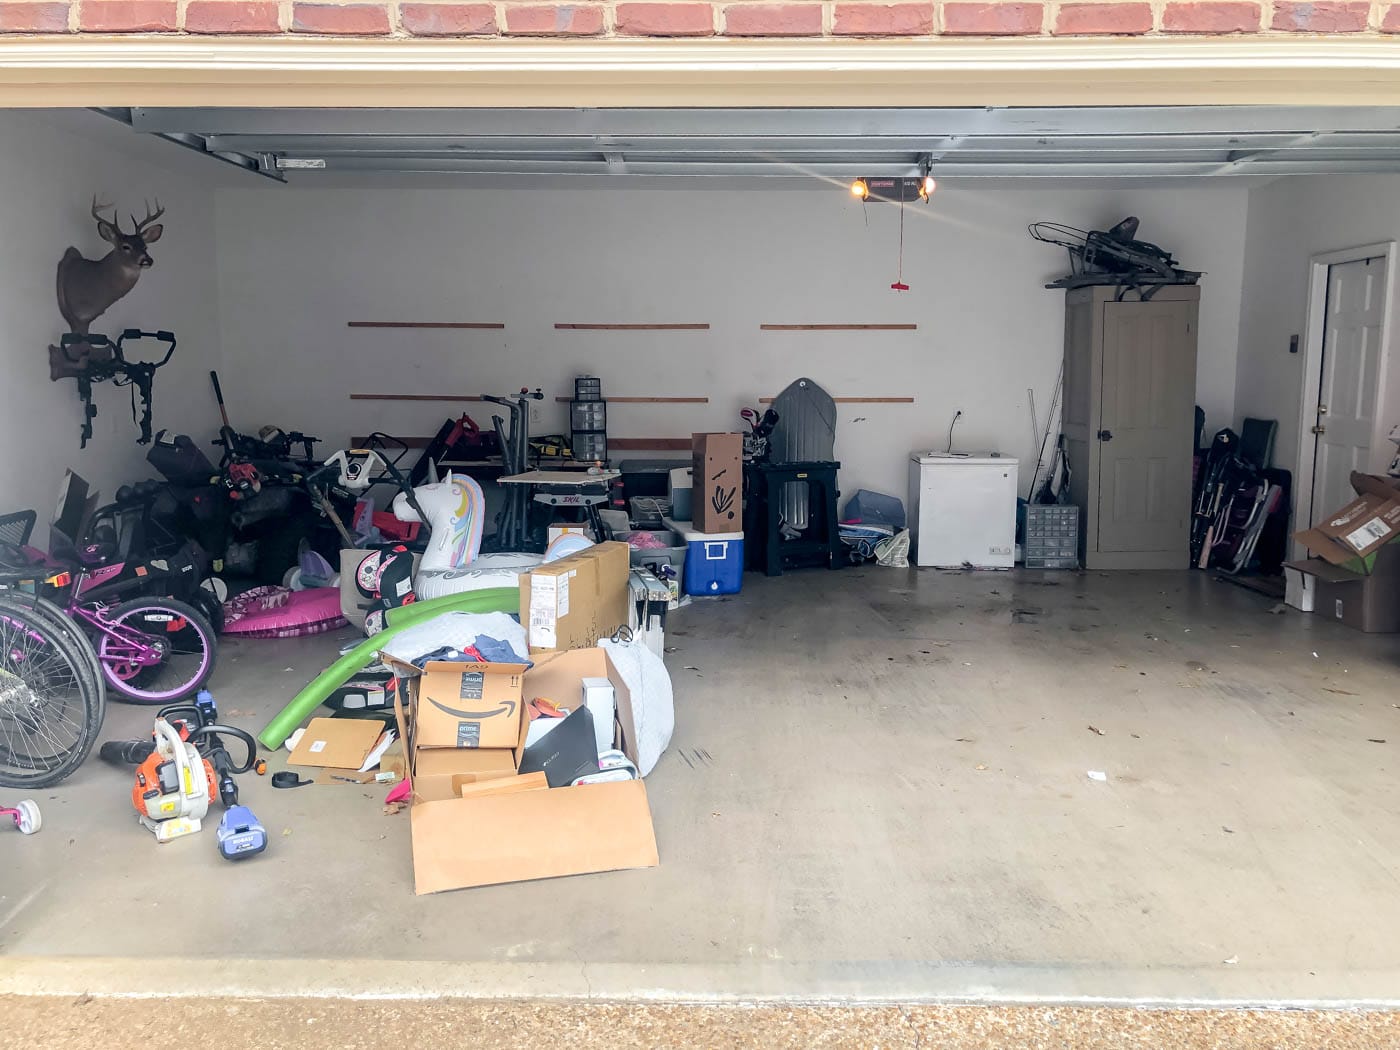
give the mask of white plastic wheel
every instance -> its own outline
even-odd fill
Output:
[[[213,593],[220,603],[227,601],[228,597],[228,588],[227,583],[220,578],[215,576],[205,577],[200,586],[204,589]]]
[[[41,814],[37,803],[32,800],[26,799],[19,801],[16,805],[19,815],[17,825],[20,832],[27,835],[37,833],[42,827]]]

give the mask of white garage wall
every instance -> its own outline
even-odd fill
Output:
[[[93,259],[107,252],[89,212],[92,195],[121,207],[128,228],[127,210],[142,214],[142,198],[159,198],[167,208],[163,238],[150,248],[155,265],[144,273],[134,290],[94,324],[94,330],[116,336],[125,326],[173,330],[180,343],[173,360],[155,376],[155,425],[212,437],[211,405],[206,405],[207,371],[219,360],[213,249],[212,191],[206,178],[170,170],[164,154],[134,140],[124,151],[112,146],[110,122],[93,114],[64,115],[61,131],[43,114],[0,111],[0,198],[5,201],[3,280],[0,285],[0,438],[0,512],[33,507],[40,513],[36,538],[42,545],[63,471],[71,467],[110,497],[116,484],[151,476],[131,413],[129,394],[106,383],[96,387],[94,435],[86,450],[78,450],[82,412],[73,379],[50,382],[47,349],[65,329],[55,299],[55,267],[69,244]]]
[[[1228,188],[992,189],[943,185],[931,205],[907,208],[904,277],[912,291],[894,293],[898,209],[887,204],[862,208],[843,189],[693,191],[584,188],[563,190],[254,188],[222,191],[218,203],[221,315],[235,425],[298,427],[331,440],[331,447],[371,428],[416,435],[432,433],[453,405],[348,401],[350,392],[472,393],[541,385],[550,397],[536,434],[565,428],[564,410],[552,402],[580,371],[599,374],[609,395],[709,396],[709,405],[612,407],[609,429],[620,437],[686,436],[698,430],[736,429],[738,409],[806,374],[836,395],[915,396],[915,405],[840,405],[837,445],[846,493],[861,485],[903,495],[907,451],[944,446],[953,411],[963,409],[955,440],[958,449],[998,448],[1029,463],[1032,441],[1025,389],[1034,387],[1042,422],[1056,381],[1062,346],[1062,294],[1041,287],[1067,266],[1061,250],[1031,242],[1024,227],[1034,219],[1056,219],[1092,229],[1138,213],[1143,237],[1168,245],[1188,265],[1204,270],[1199,390],[1213,426],[1232,420],[1246,191]],[[505,332],[350,330],[349,320],[504,321]],[[761,333],[759,323],[912,322],[918,332]],[[554,322],[710,322],[709,332],[585,332],[553,330]],[[488,417],[479,405],[466,407],[485,425]]]
[[[1297,334],[1303,343],[1311,255],[1400,238],[1400,175],[1306,177],[1282,179],[1256,189],[1250,194],[1244,293],[1241,314],[1236,411],[1237,421],[1247,417],[1278,419],[1279,427],[1274,460],[1277,466],[1295,470],[1297,461],[1304,353],[1289,353],[1290,335]],[[1371,450],[1371,469],[1383,472],[1395,450],[1389,443]],[[1400,330],[1400,303],[1392,303],[1391,328]]]

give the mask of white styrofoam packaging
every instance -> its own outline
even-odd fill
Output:
[[[1285,565],[1285,603],[1289,606],[1304,612],[1313,612],[1315,607],[1316,577],[1302,572],[1295,568]]]
[[[591,711],[599,753],[612,747],[616,707],[615,688],[607,677],[584,677],[581,681],[582,703]]]

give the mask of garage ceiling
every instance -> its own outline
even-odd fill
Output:
[[[308,181],[327,174],[544,175],[639,175],[731,178],[761,176],[847,180],[855,176],[916,175],[927,169],[940,178],[1090,178],[1253,177],[1400,172],[1400,107],[1172,107],[819,109],[331,109],[137,108],[100,110],[140,133],[157,135],[217,159],[275,178]]]

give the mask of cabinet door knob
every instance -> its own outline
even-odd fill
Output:
[[[1112,440],[1113,436],[1111,431],[1107,429],[1100,429],[1095,436],[1102,442],[1107,442]]]

